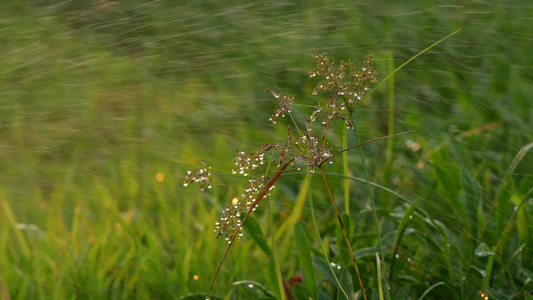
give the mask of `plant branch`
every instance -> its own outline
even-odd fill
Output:
[[[228,242],[229,244],[226,249],[221,260],[214,277],[209,290],[206,296],[206,299],[209,299],[209,295],[210,295],[215,282],[217,278],[222,265],[232,245],[234,240],[238,234],[243,225],[247,218],[253,210],[264,197],[268,192],[284,171],[295,159],[293,158],[286,163],[279,171],[277,171],[275,176],[271,179],[251,206],[239,225],[235,230]]]
[[[354,255],[349,238],[348,237],[343,223],[341,217],[330,188],[324,172],[322,168],[320,167],[319,167],[328,192],[328,194],[331,200],[333,205],[340,225],[346,242],[348,246],[351,257],[354,264],[354,266],[362,292],[363,292],[363,299],[367,300],[367,298],[363,283],[360,274]]]

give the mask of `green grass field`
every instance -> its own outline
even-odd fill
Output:
[[[218,2],[214,1],[7,1],[0,3],[0,299],[204,299],[228,242],[216,239],[212,229],[221,212],[248,182],[244,177],[230,174],[239,149],[253,150],[258,144],[282,141],[291,120],[283,119],[274,127],[268,119],[276,105],[264,88],[277,89],[296,96],[294,116],[302,122],[305,108],[328,96],[310,94],[318,80],[307,75],[316,65],[310,49],[359,64],[372,52],[379,82],[408,59],[459,28],[463,30],[412,61],[377,89],[356,112],[357,128],[362,141],[416,128],[416,132],[364,146],[380,230],[377,236],[363,164],[356,148],[324,170],[340,211],[347,210],[346,221],[368,299],[383,299],[378,287],[389,284],[391,299],[533,299],[533,83],[532,26],[533,3],[514,1],[397,1],[392,4],[379,1]],[[364,299],[338,228],[337,218],[320,175],[301,171],[282,175],[272,193],[252,215],[261,230],[246,228],[244,237],[234,243],[216,281],[212,297],[220,299],[347,299],[328,266],[327,258],[351,298]],[[203,158],[212,166],[213,188],[205,192],[183,187],[182,176],[200,166]],[[339,133],[327,135],[338,150],[356,143],[355,137]],[[376,266],[377,241],[382,241],[385,255],[383,270]],[[279,281],[287,283],[296,275],[303,275],[303,282],[284,292]],[[344,178],[343,163],[350,167]]]

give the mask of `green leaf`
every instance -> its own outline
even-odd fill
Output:
[[[501,234],[503,232],[508,222],[512,205],[511,198],[515,189],[515,183],[513,177],[509,177],[509,179],[507,179],[506,188],[501,190],[500,191],[497,196],[496,203],[496,207],[495,216],[498,230]]]
[[[439,189],[450,206],[450,209],[453,209],[459,220],[458,228],[460,227],[464,221],[466,216],[463,204],[459,200],[459,193],[461,189],[461,182],[460,180],[461,176],[460,171],[457,167],[449,166],[445,169],[437,165],[435,168],[438,179],[439,185]]]
[[[431,286],[427,289],[424,292],[419,298],[418,300],[422,300],[425,296],[429,294],[429,292],[438,286],[445,284],[444,282],[439,282]]]
[[[344,268],[342,271],[340,280],[343,288],[347,295],[349,295],[351,299],[348,300],[354,299],[353,298],[354,292],[353,281],[350,273],[348,269]],[[346,296],[344,292],[340,289],[338,289],[337,294],[337,299],[346,299]]]
[[[354,251],[354,256],[356,260],[362,258],[367,257],[374,256],[376,252],[379,252],[379,248],[377,247],[366,247],[368,248],[364,248]]]
[[[475,250],[475,256],[480,257],[485,257],[489,256],[494,255],[496,254],[489,248],[489,246],[484,243],[481,243]]]
[[[313,264],[313,260],[311,255],[312,251],[309,239],[306,231],[302,225],[298,221],[294,228],[294,235],[299,258],[300,268],[302,269],[305,279],[304,283],[308,290],[311,294],[314,299],[317,295],[317,291],[315,283],[315,276]]]
[[[378,287],[379,300],[384,300],[383,288],[381,270],[381,261],[378,253],[377,252],[375,253],[376,259],[377,277]]]
[[[532,212],[533,212],[530,205],[528,207],[527,202],[533,193],[533,188],[529,180],[523,180],[524,182],[529,183],[530,187],[528,191],[519,196],[517,195],[513,196],[512,199],[516,205],[515,209],[517,210],[516,221],[516,227],[518,235],[519,244],[533,245],[533,234],[531,234],[531,221],[533,217]],[[531,246],[527,247],[521,247],[521,257],[522,267],[529,267],[533,266],[531,263],[533,260],[533,250]],[[526,188],[521,187],[521,190],[525,190]]]
[[[405,300],[409,299],[409,295],[411,287],[410,285],[405,285],[400,288],[399,288],[393,298],[393,299],[398,300]]]
[[[521,148],[512,161],[507,171],[497,194],[507,189],[508,189],[507,184],[508,179],[512,179],[511,175],[514,174],[514,171],[525,155],[527,153],[532,149],[533,149],[533,143],[530,143]]]
[[[520,268],[520,271],[527,277],[531,280],[533,281],[533,272],[529,270],[524,268]]]
[[[254,299],[259,299],[260,296],[263,296],[272,297],[273,293],[266,288],[266,287],[261,284],[257,282],[246,280],[242,280],[244,281],[238,281],[233,283],[233,290],[237,292],[240,295],[254,295]],[[245,297],[239,297],[236,299],[245,299]],[[258,294],[259,290],[263,295]]]
[[[272,253],[269,247],[262,231],[258,223],[254,218],[249,215],[245,222],[243,223],[243,227],[248,234],[252,239],[263,251],[266,255],[270,256],[273,254]]]
[[[479,188],[477,184],[467,171],[464,168],[462,171],[462,183],[463,191],[465,198],[467,211],[470,222],[471,236],[478,237],[478,212],[480,209],[480,204],[481,196],[479,190]]]
[[[393,253],[397,253],[399,247],[400,247],[403,236],[407,225],[412,218],[418,200],[417,200],[411,205],[409,205],[408,209],[404,212],[403,216],[397,229],[395,239],[393,245]],[[393,255],[390,267],[390,270],[389,274],[390,278],[393,278],[394,266],[396,260],[395,259],[396,255]]]
[[[318,298],[316,296],[312,297],[310,292],[309,291],[303,283],[296,283],[293,288],[295,299],[300,300],[309,300],[310,298],[314,299]]]
[[[524,292],[525,300],[533,300],[533,297],[529,292],[525,291]]]
[[[333,275],[331,271],[330,267],[326,261],[321,257],[317,256],[313,256],[312,258],[313,260],[313,264],[315,268],[315,270],[319,272],[324,278],[324,280],[332,284],[336,287],[338,287],[338,285],[337,281]]]
[[[271,256],[268,262],[267,267],[265,270],[265,274],[264,275],[266,279],[266,282],[268,286],[274,293],[278,298],[281,298],[280,291],[278,287],[277,272],[276,267],[275,260],[273,256]]]

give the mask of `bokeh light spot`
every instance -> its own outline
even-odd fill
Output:
[[[160,172],[158,172],[155,177],[156,181],[159,182],[163,182],[165,180],[165,176],[164,173]]]

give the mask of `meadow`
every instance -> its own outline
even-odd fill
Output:
[[[249,178],[231,172],[240,151],[254,151],[260,144],[283,142],[293,121],[287,116],[274,125],[269,119],[276,108],[276,98],[264,88],[294,97],[294,123],[304,124],[308,108],[331,95],[312,93],[319,80],[308,75],[318,65],[310,50],[359,65],[372,53],[377,79],[374,87],[405,62],[429,46],[462,27],[461,31],[430,49],[396,72],[357,107],[353,115],[359,138],[335,124],[327,140],[338,151],[358,143],[409,130],[417,131],[364,145],[364,161],[356,147],[322,167],[348,232],[352,253],[348,251],[322,175],[304,168],[282,174],[271,193],[247,219],[243,237],[235,240],[213,286],[212,299],[347,299],[444,299],[533,299],[533,106],[532,3],[513,1],[332,1],[258,2],[174,1],[7,1],[0,3],[0,285],[0,299],[205,299],[228,243],[212,232],[223,210],[239,197]],[[203,159],[211,168],[212,188],[200,192],[197,186],[182,186],[188,170],[201,168]],[[276,156],[264,156],[270,177],[275,174]],[[360,277],[355,274],[351,253],[357,261]]]

